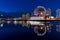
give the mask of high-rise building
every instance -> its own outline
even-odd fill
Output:
[[[60,9],[57,9],[56,12],[56,18],[58,18],[59,17],[60,19]]]
[[[51,16],[51,9],[49,7],[46,12],[46,16],[47,15]]]
[[[46,12],[46,16],[45,19],[47,20],[51,19],[51,9],[49,7]]]
[[[60,9],[57,9],[56,12],[56,17],[59,21],[60,19]],[[60,32],[60,24],[58,25],[56,25],[56,31],[59,32]]]
[[[29,20],[30,16],[30,14],[28,12],[26,15],[26,19]]]

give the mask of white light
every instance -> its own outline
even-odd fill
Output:
[[[45,18],[43,17],[39,16],[41,17],[30,17],[30,20],[43,20]]]
[[[52,19],[55,17],[51,16]]]
[[[27,21],[32,25],[44,25],[42,22],[34,21]]]
[[[12,22],[8,21],[7,21],[8,24]]]
[[[19,22],[15,21],[14,20],[14,24],[17,24]]]
[[[3,27],[3,24],[0,24],[1,27]]]
[[[31,21],[30,20],[30,24],[35,25],[39,24],[41,22]]]

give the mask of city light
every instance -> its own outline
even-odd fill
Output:
[[[7,24],[10,24],[11,22],[12,21],[7,21]]]
[[[0,24],[0,27],[3,27],[3,24]]]
[[[15,24],[16,24],[19,22],[17,21],[12,22]]]
[[[33,25],[33,29],[35,33],[39,36],[43,36],[48,32],[51,30],[51,26],[50,22],[53,21],[58,21],[56,20],[60,21],[60,9],[57,10],[56,13],[57,11],[56,17],[52,16],[51,13],[52,13],[50,8],[49,7],[46,11],[45,7],[41,6],[39,6],[32,12],[34,13],[30,15],[29,13],[24,14],[20,17],[16,18],[17,17],[13,18],[0,18],[0,20],[5,20],[5,21],[1,21],[0,22],[0,26],[3,27],[3,23],[6,23],[4,22],[7,21],[7,25],[8,24],[12,23],[16,25],[16,24],[20,24],[25,27],[25,26],[29,26],[32,28]],[[2,14],[1,16],[3,16]],[[59,24],[58,26],[60,26]],[[47,24],[48,24],[48,25],[47,26]],[[32,26],[30,26],[30,25],[31,25]],[[58,29],[57,28],[57,30],[58,30]]]

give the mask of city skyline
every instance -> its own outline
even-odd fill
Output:
[[[34,30],[34,32],[37,34],[37,36],[44,36],[47,32],[51,32],[51,26],[53,26],[51,22],[53,21],[53,22],[60,22],[60,15],[59,15],[60,14],[60,10],[57,10],[57,15],[56,15],[57,17],[55,17],[51,15],[52,12],[51,12],[51,9],[49,8],[46,10],[46,8],[42,6],[37,6],[36,9],[33,11],[33,14],[31,13],[31,15],[29,13],[26,13],[26,14],[22,14],[22,16],[20,17],[9,18],[8,16],[7,18],[0,18],[0,25],[2,27],[4,26],[4,24],[11,24],[11,23],[17,25],[17,24],[21,24],[24,27],[30,28],[31,27],[32,28],[33,25],[33,30]],[[1,16],[3,16],[2,14]],[[59,31],[60,29],[59,30],[57,29]],[[54,24],[54,23],[53,23]],[[59,26],[59,25],[58,25]],[[59,28],[59,27],[58,27]],[[38,31],[39,30],[39,31]],[[40,33],[41,32],[41,33]]]

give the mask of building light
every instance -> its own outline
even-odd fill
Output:
[[[19,21],[14,21],[14,24],[17,24],[18,22]]]
[[[7,21],[8,24],[12,23],[10,22],[12,21]]]
[[[1,27],[3,27],[3,24],[0,24]]]

